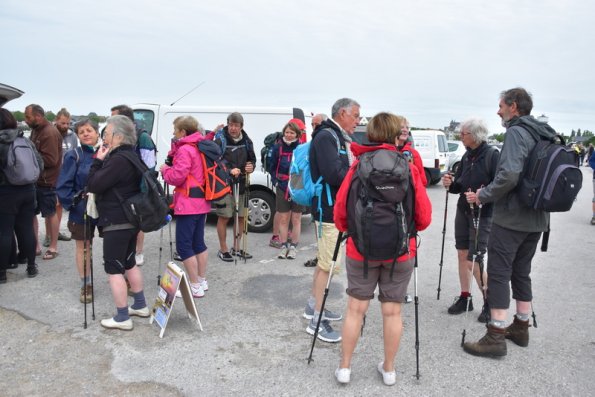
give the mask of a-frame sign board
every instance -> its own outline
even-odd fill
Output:
[[[151,325],[155,320],[161,329],[159,336],[162,339],[176,298],[176,294],[179,289],[185,305],[189,318],[196,321],[199,328],[202,332],[202,325],[199,318],[194,300],[191,293],[189,281],[186,276],[185,272],[173,262],[169,262],[161,278],[158,296],[155,302],[150,319]]]

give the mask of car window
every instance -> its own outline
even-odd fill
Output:
[[[138,128],[145,131],[150,135],[152,135],[152,130],[154,122],[154,118],[155,116],[153,111],[140,109],[134,109],[134,119],[136,124]]]
[[[448,143],[449,151],[450,152],[455,152],[458,148],[459,145],[456,143]]]

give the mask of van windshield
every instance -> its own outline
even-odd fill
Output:
[[[141,131],[144,130],[151,136],[153,131],[152,132],[155,117],[154,112],[150,110],[138,109],[134,109],[134,119],[137,126]]]

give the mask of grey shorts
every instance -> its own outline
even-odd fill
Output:
[[[368,277],[364,279],[364,267],[363,262],[346,257],[346,269],[348,285],[345,293],[359,300],[370,300],[374,298],[374,292],[377,285],[379,289],[378,299],[382,302],[392,302],[401,303],[405,302],[405,298],[408,286],[414,266],[414,258],[408,259],[407,261],[395,263],[392,281],[390,278],[390,273],[392,265],[392,260],[387,262],[373,261],[369,261],[368,266]]]
[[[234,197],[232,194],[228,194],[222,199],[218,201],[214,204],[216,211],[216,216],[226,218],[231,218],[235,216],[234,211],[235,205],[234,201]],[[244,206],[245,195],[240,193],[238,203],[239,203],[238,208],[239,213],[238,214],[241,218],[247,213],[247,207]]]
[[[276,211],[279,212],[284,213],[288,212],[301,213],[305,212],[305,207],[298,204],[292,201],[288,193],[283,191],[277,187],[276,190]]]
[[[472,260],[475,252],[475,240],[476,232],[472,215],[469,213],[457,208],[455,219],[455,247],[460,250],[468,250],[467,260]],[[486,251],[489,237],[492,225],[492,217],[480,217],[479,222],[479,229],[477,249],[478,253],[476,259],[477,261],[481,261]]]

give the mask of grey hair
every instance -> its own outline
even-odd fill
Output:
[[[319,114],[314,115],[316,116],[320,116],[322,120],[323,121],[324,121],[328,120],[328,116],[327,115],[323,113],[319,113]]]
[[[354,106],[360,107],[359,103],[354,100],[350,98],[342,98],[338,100],[337,100],[332,107],[331,117],[335,118],[339,113],[341,109],[347,109],[352,110],[350,109]]]
[[[467,119],[460,124],[460,131],[467,130],[470,134],[475,143],[480,144],[487,141],[488,133],[488,129],[484,121],[479,118],[473,117]]]
[[[119,115],[108,117],[107,122],[108,125],[113,125],[113,136],[118,135],[123,137],[122,144],[136,145],[137,139],[135,127],[133,123],[127,116]]]

